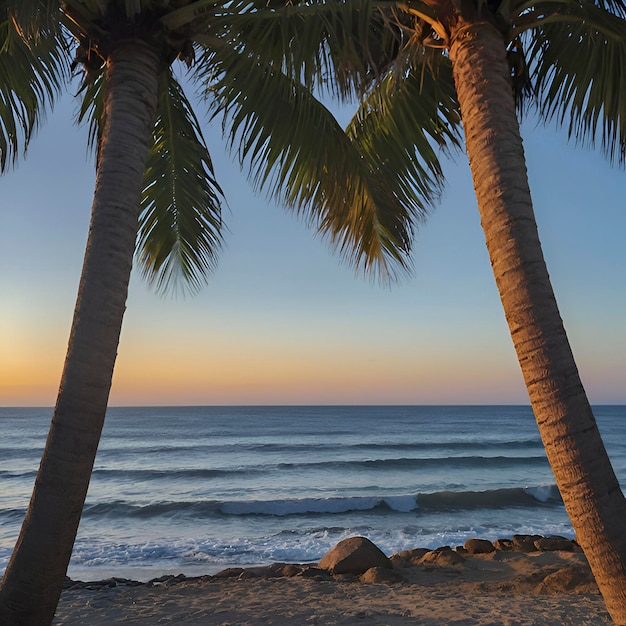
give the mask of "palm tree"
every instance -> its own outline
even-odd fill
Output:
[[[610,158],[623,165],[626,161],[626,5],[620,0],[469,0],[379,0],[380,15],[370,28],[375,33],[384,28],[396,36],[369,51],[379,63],[372,63],[374,83],[346,131],[362,148],[364,158],[385,175],[416,171],[415,154],[425,159],[433,172],[440,166],[428,142],[415,143],[415,123],[426,129],[447,129],[433,136],[434,144],[454,139],[461,119],[481,220],[497,286],[544,446],[576,535],[588,559],[613,620],[626,625],[626,503],[602,441],[575,364],[544,261],[532,205],[518,118],[532,106],[544,121],[554,120],[566,127],[570,137],[584,144],[599,143]],[[252,23],[243,31],[248,41],[254,40],[257,49],[276,59],[286,52],[277,46],[279,29],[294,12],[285,8]],[[292,38],[305,43],[293,54],[305,56],[306,32]]]
[[[579,543],[583,548],[614,622],[626,625],[626,502],[609,460],[577,370],[549,278],[538,235],[526,169],[518,116],[533,106],[542,120],[554,120],[566,127],[570,137],[589,146],[598,142],[611,158],[623,165],[626,161],[626,6],[622,0],[405,0],[395,2],[378,1],[387,30],[397,35],[388,47],[371,50],[380,63],[374,65],[374,84],[346,132],[362,148],[366,159],[384,173],[415,172],[415,152],[425,158],[433,171],[439,167],[430,145],[414,143],[416,121],[424,128],[447,128],[438,140],[454,139],[460,117],[485,238],[502,304],[547,455]],[[255,40],[257,49],[276,53],[277,28],[282,16],[268,15],[245,30],[246,38]],[[381,28],[380,17],[371,28],[375,33]]]
[[[407,265],[413,214],[422,213],[439,189],[440,173],[434,161],[424,160],[408,182],[403,172],[386,179],[310,92],[323,84],[322,75],[338,73],[337,59],[349,59],[354,65],[362,55],[351,37],[330,41],[329,34],[370,24],[369,14],[352,24],[355,11],[339,4],[323,19],[316,20],[316,6],[303,7],[317,48],[309,57],[266,62],[245,41],[245,27],[275,8],[272,2],[220,0],[189,2],[178,0],[1,0],[0,97],[2,168],[8,167],[26,145],[43,114],[68,79],[69,67],[83,69],[79,118],[90,123],[90,137],[97,154],[96,181],[87,246],[65,364],[48,437],[23,527],[0,586],[0,623],[34,626],[52,621],[72,551],[105,416],[134,254],[148,280],[164,291],[186,285],[197,290],[214,265],[221,241],[221,194],[195,113],[171,67],[177,58],[191,67],[214,114],[222,114],[231,146],[250,166],[254,181],[298,211],[351,262],[384,278]],[[344,72],[336,87],[337,94],[350,95],[371,69],[364,65],[361,70]],[[447,131],[430,129],[436,138]]]

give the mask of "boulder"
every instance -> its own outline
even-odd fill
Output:
[[[451,566],[460,564],[466,561],[464,557],[453,550],[448,546],[440,547],[425,554],[420,561],[420,564],[424,565],[429,564],[433,564],[441,566]]]
[[[231,567],[233,568],[228,568],[220,571],[213,576],[216,578],[235,578],[239,576],[245,572],[244,568],[238,567]]]
[[[512,549],[516,551],[526,553],[538,551],[534,542],[543,538],[541,535],[525,535],[517,534],[512,536]]]
[[[416,548],[414,549],[404,550],[394,554],[390,558],[394,566],[399,568],[417,565],[425,554],[431,551],[426,548]]]
[[[365,537],[351,537],[340,542],[322,557],[318,565],[320,569],[325,570],[333,574],[351,573],[357,575],[362,574],[372,567],[378,567],[392,569],[393,565],[389,558],[373,543]]]
[[[510,539],[496,539],[494,542],[494,546],[497,550],[506,551],[511,551],[513,548],[513,541]]]
[[[382,584],[390,584],[403,582],[404,578],[397,572],[386,568],[377,567],[373,567],[365,571],[360,577],[360,581],[365,583]]]
[[[292,577],[297,575],[301,573],[304,569],[301,565],[293,564],[284,564],[280,571],[280,575],[286,577]]]
[[[560,536],[552,536],[548,537],[543,537],[533,542],[537,550],[544,551],[563,551],[574,552],[576,549],[576,545],[572,541]]]
[[[468,554],[484,554],[494,552],[495,548],[492,542],[484,539],[473,538],[467,540],[464,544],[464,548]]]
[[[572,566],[560,569],[546,576],[542,582],[536,587],[536,592],[544,594],[573,593],[588,594],[599,593],[597,585],[589,568],[585,568],[580,566]]]

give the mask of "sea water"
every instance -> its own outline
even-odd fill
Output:
[[[469,537],[494,539],[520,533],[574,536],[551,472],[531,410],[525,406],[312,406],[304,407],[155,407],[109,408],[69,572],[74,579],[95,580],[114,575],[144,580],[166,573],[203,574],[229,567],[276,562],[315,562],[339,540],[355,535],[367,536],[388,554],[407,548],[462,544]],[[27,506],[49,424],[50,408],[1,408],[0,423],[0,574],[6,566]],[[626,484],[626,406],[597,406],[594,413],[622,487]]]

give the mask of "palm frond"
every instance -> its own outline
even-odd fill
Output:
[[[371,1],[351,2],[344,0],[315,0],[304,2],[245,0],[233,0],[226,3],[224,11],[212,15],[210,26],[211,37],[219,36],[223,44],[255,58],[259,62],[301,82],[309,88],[332,91],[333,95],[350,98],[355,94],[363,92],[371,77],[399,47],[400,30],[389,27]],[[201,44],[204,40],[202,29],[191,34]],[[179,12],[163,17],[166,23]],[[199,2],[184,8],[187,12]]]
[[[27,146],[33,133],[44,118],[46,110],[52,106],[69,74],[69,67],[65,44],[61,35],[53,37],[43,37],[31,42],[25,41],[18,31],[15,22],[8,16],[6,3],[0,3],[0,172],[15,163],[16,158]]]
[[[88,135],[88,147],[97,153],[105,123],[104,93],[106,80],[106,75],[104,71],[94,73],[84,73],[79,90],[79,94],[82,98],[76,118],[78,123],[87,123],[89,128]]]
[[[179,31],[190,28],[193,24],[194,29],[200,24],[205,24],[204,18],[222,13],[229,13],[245,8],[255,0],[235,0],[236,8],[230,9],[228,0],[192,0],[189,2],[181,2],[177,3],[179,8],[169,12],[161,18],[161,22],[169,31]]]
[[[358,144],[363,157],[376,169],[387,183],[394,186],[394,193],[403,205],[410,206],[416,215],[425,216],[427,209],[437,198],[443,182],[443,176],[437,152],[447,153],[462,147],[461,123],[451,67],[448,57],[441,55],[439,63],[435,66],[415,62],[415,57],[406,59],[410,63],[404,70],[391,73],[375,88],[361,104],[346,131],[349,137]]]
[[[528,60],[539,101],[539,112],[547,119],[554,119],[567,129],[569,136],[584,144],[594,145],[599,143],[609,157],[622,163],[626,162],[626,20],[599,8],[589,1],[569,5],[566,14],[556,13],[543,20],[529,33]]]
[[[41,37],[49,36],[52,34],[59,34],[59,17],[61,5],[60,0],[5,0],[6,8],[11,18],[15,23],[17,29],[23,36],[26,40],[37,40]]]
[[[343,258],[356,266],[385,280],[408,267],[412,233],[416,219],[436,194],[438,169],[433,158],[429,156],[430,166],[420,168],[409,162],[409,150],[405,155],[403,174],[390,177],[389,173],[400,161],[399,150],[391,156],[395,160],[387,168],[381,165],[389,155],[373,153],[375,149],[388,147],[370,126],[361,134],[354,130],[352,139],[343,131],[329,110],[298,82],[247,57],[235,54],[221,59],[222,65],[214,58],[220,78],[208,89],[207,96],[213,99],[213,112],[223,115],[225,132],[231,149],[249,169],[252,183],[301,215],[340,252]],[[420,179],[416,190],[409,189],[409,183]]]
[[[214,176],[212,163],[204,141],[199,123],[180,85],[170,70],[162,73],[156,123],[154,129],[154,142],[147,162],[137,249],[137,257],[144,276],[161,292],[176,289],[196,291],[205,283],[208,273],[214,269],[222,242],[221,205],[223,194]]]
[[[622,18],[626,18],[626,3],[622,0],[589,0],[596,6],[603,10],[613,14]]]

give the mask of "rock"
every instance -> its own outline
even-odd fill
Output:
[[[382,584],[390,584],[403,582],[404,578],[397,572],[386,568],[376,567],[372,567],[365,571],[360,577],[360,581],[365,583]]]
[[[536,592],[548,594],[570,592],[585,594],[594,593],[599,593],[598,589],[590,569],[577,566],[573,566],[560,569],[548,575],[544,579],[537,587]]]
[[[398,552],[389,557],[393,567],[399,569],[407,567],[410,567],[411,563],[406,559],[400,556]]]
[[[484,554],[494,552],[495,548],[492,542],[488,540],[482,539],[473,538],[467,540],[464,544],[464,549],[470,554]]]
[[[301,572],[303,568],[302,565],[281,563],[279,562],[265,566],[248,568],[244,571],[250,572],[258,577],[264,578],[287,577],[295,576]]]
[[[424,555],[431,551],[425,548],[417,548],[415,549],[403,550],[391,556],[390,559],[393,565],[400,568],[413,566],[418,564]]]
[[[284,564],[280,570],[280,575],[286,577],[293,577],[299,574],[303,571],[303,567],[301,565],[293,564]]]
[[[219,572],[214,575],[215,578],[232,578],[239,577],[244,571],[244,569],[240,567],[233,567],[231,568],[227,568]]]
[[[534,542],[538,540],[544,538],[540,535],[521,535],[517,534],[512,536],[512,546],[513,550],[526,553],[538,551]]]
[[[164,575],[160,577],[152,579],[146,583],[146,587],[169,586],[173,586],[185,582],[189,580],[183,573],[178,575]],[[108,585],[111,586],[117,586],[115,585]],[[114,580],[113,578],[108,580]]]
[[[334,574],[349,573],[360,575],[372,567],[380,567],[389,569],[393,567],[392,562],[378,547],[365,537],[351,537],[340,542],[325,555],[320,560],[318,567]]]
[[[543,537],[533,542],[537,550],[544,551],[562,551],[573,552],[576,550],[576,546],[572,541],[560,536],[553,536],[549,537]]]
[[[509,539],[498,539],[493,542],[494,546],[497,550],[506,551],[511,551],[513,548],[513,541]]]
[[[466,558],[452,550],[448,545],[444,547],[440,547],[425,554],[420,561],[420,564],[434,564],[442,566],[451,566],[460,564],[464,562]]]

